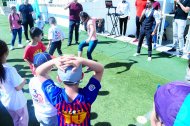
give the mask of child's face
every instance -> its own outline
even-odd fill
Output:
[[[12,8],[11,12],[14,13],[16,13],[16,8]]]
[[[37,42],[41,41],[42,37],[42,35],[41,33],[38,37],[34,37],[34,39],[33,40]]]

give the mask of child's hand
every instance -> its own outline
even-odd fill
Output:
[[[64,63],[64,68],[69,67],[67,66],[72,66],[75,68],[71,69],[74,71],[80,66],[82,62],[82,58],[80,57],[69,56],[65,57],[66,61]]]

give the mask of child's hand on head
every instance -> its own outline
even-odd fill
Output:
[[[65,58],[64,67],[65,68],[67,68],[69,66],[73,66],[73,71],[75,71],[81,64],[81,58],[80,57],[70,56],[65,56],[67,57],[63,57]]]

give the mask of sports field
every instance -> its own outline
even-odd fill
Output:
[[[99,42],[93,54],[94,59],[103,64],[105,68],[104,75],[102,81],[102,88],[95,102],[92,107],[91,120],[91,124],[97,126],[131,126],[136,123],[136,117],[140,115],[144,115],[149,112],[152,108],[153,96],[155,91],[158,84],[163,84],[171,81],[178,80],[184,80],[185,72],[186,74],[187,61],[177,57],[154,51],[152,61],[150,62],[147,61],[147,49],[143,48],[142,51],[142,55],[139,57],[133,57],[133,55],[136,51],[136,46],[123,42],[99,36]],[[9,52],[8,63],[9,63],[16,68],[21,76],[28,79],[32,77],[32,75],[27,64],[24,61],[22,57],[24,50],[22,49],[16,49]],[[7,17],[0,15],[0,39],[4,39],[10,47],[11,34],[7,20]],[[29,125],[32,126],[39,126],[35,118],[34,111],[31,98],[29,93],[28,84],[26,84],[23,90],[28,100],[28,107],[30,120]],[[11,119],[4,107],[0,103],[0,126],[12,126]],[[67,47],[67,38],[62,45],[62,49],[64,54],[77,54],[77,45]],[[82,88],[87,83],[88,79],[92,74],[92,72],[86,73],[81,86]],[[80,32],[80,41],[87,38],[85,32]],[[63,27],[66,36],[68,36],[68,29]],[[45,35],[47,35],[47,30],[49,26],[47,24],[45,27]],[[52,74],[52,78],[56,78],[56,73],[55,70]],[[86,50],[85,48],[83,56],[86,57]],[[23,34],[23,44],[27,45],[24,40],[24,35]],[[47,44],[48,40],[43,42]],[[150,125],[148,122],[146,126]],[[17,46],[17,40],[16,42],[16,48]],[[86,70],[84,67],[84,72]],[[54,54],[57,55],[57,52]]]

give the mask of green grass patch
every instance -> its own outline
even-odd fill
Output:
[[[105,70],[102,81],[102,88],[95,102],[92,107],[92,117],[91,121],[92,125],[101,126],[126,126],[130,124],[135,124],[137,116],[145,114],[150,111],[152,107],[153,97],[155,91],[158,84],[163,84],[171,81],[178,80],[184,80],[185,72],[187,65],[187,61],[180,58],[175,57],[159,52],[153,51],[153,59],[151,62],[147,62],[147,55],[143,55],[138,57],[131,56],[136,52],[136,46],[127,43],[104,37],[98,36],[99,42],[96,48],[93,53],[93,57],[99,62],[105,66]],[[16,68],[21,76],[28,79],[32,77],[31,73],[27,64],[22,60],[24,49],[17,49],[9,52],[8,63],[9,63]],[[0,38],[6,41],[10,47],[11,35],[6,16],[0,16]],[[35,118],[34,110],[28,88],[28,84],[26,84],[23,90],[28,100],[28,107],[30,119],[29,126],[37,126],[38,124]],[[6,110],[1,105],[0,120],[1,126],[9,126],[12,124],[11,119]],[[67,47],[67,40],[66,38],[62,45],[62,50],[64,54],[77,54],[78,45],[72,45],[71,47]],[[86,73],[81,87],[85,86],[92,73]],[[80,32],[80,41],[85,40],[87,36],[85,32]],[[45,37],[47,37],[47,30],[50,26],[46,25],[45,30]],[[67,37],[68,35],[68,28],[63,28],[64,31]],[[142,54],[147,54],[147,49],[143,48],[142,50]],[[54,78],[56,77],[56,72],[54,72],[50,75]],[[84,49],[83,57],[86,57],[86,49]],[[25,38],[23,33],[23,44],[25,44]],[[47,45],[47,40],[43,42]],[[16,41],[16,47],[17,45],[17,39]],[[57,52],[54,54],[57,55]]]

